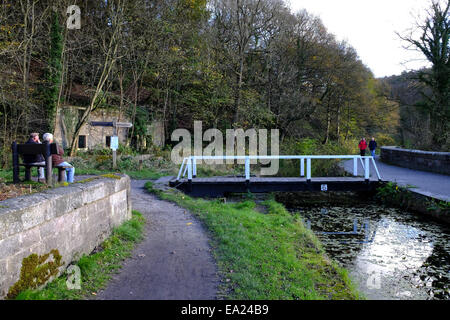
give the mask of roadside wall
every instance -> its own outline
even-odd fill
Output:
[[[5,297],[10,287],[19,280],[23,259],[34,253],[42,256],[54,249],[58,250],[62,257],[63,265],[59,270],[60,274],[73,261],[77,260],[84,254],[90,253],[111,234],[112,229],[131,218],[130,183],[130,178],[126,175],[116,178],[102,178],[83,183],[76,183],[69,186],[50,189],[42,193],[18,197],[0,202],[0,299]]]
[[[437,173],[450,175],[450,152],[430,152],[418,150],[403,149],[395,147],[381,147],[381,160],[387,163],[403,167],[417,170],[428,171]]]

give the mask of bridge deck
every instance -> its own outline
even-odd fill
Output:
[[[194,178],[190,183],[186,178],[179,181],[171,180],[170,185],[194,196],[201,196],[220,197],[228,193],[244,193],[248,192],[257,193],[283,191],[287,192],[302,191],[314,191],[318,192],[337,191],[370,191],[376,189],[381,183],[377,180],[371,180],[367,183],[364,178],[356,177],[319,177],[313,178],[309,183],[306,178],[294,177],[251,177],[250,182],[247,183],[244,177],[212,177],[208,178]]]

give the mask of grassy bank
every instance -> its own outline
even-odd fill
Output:
[[[376,199],[383,205],[410,211],[431,217],[435,220],[446,223],[450,223],[450,202],[442,200],[440,200],[418,193],[412,191],[416,186],[408,186],[404,187],[392,182],[388,182],[377,190]]]
[[[142,240],[145,221],[142,215],[138,211],[133,211],[132,219],[126,222],[119,227],[114,229],[112,235],[97,248],[97,252],[88,256],[84,256],[74,264],[79,267],[81,271],[81,290],[69,290],[66,283],[68,277],[67,272],[47,285],[41,290],[26,290],[21,292],[16,298],[18,300],[75,300],[86,299],[95,296],[97,291],[106,285],[112,274],[116,273],[121,267],[121,263],[125,258],[129,257],[136,243]]]
[[[169,174],[167,173],[163,173],[156,170],[151,169],[133,170],[101,170],[95,169],[83,168],[81,169],[76,169],[76,175],[99,175],[111,173],[123,173],[129,175],[133,179],[148,179],[153,180],[158,179]]]
[[[323,249],[314,234],[304,226],[299,216],[290,215],[283,206],[273,200],[268,200],[263,203],[267,213],[257,212],[255,201],[249,200],[238,203],[225,203],[219,200],[194,199],[175,191],[160,191],[155,189],[151,183],[147,183],[146,188],[163,199],[175,202],[195,214],[205,225],[211,234],[215,257],[223,277],[223,288],[226,298],[255,300],[260,299],[357,299],[362,298],[351,283],[345,270],[327,258]]]
[[[78,156],[70,158],[65,156],[65,159],[74,166],[76,175],[98,175],[116,172],[126,174],[135,179],[157,179],[163,176],[176,174],[180,167],[172,163],[169,151],[155,153],[148,157],[143,159],[130,148],[124,148],[122,145],[122,149],[118,151],[117,168],[115,169],[112,168],[112,157],[110,149],[96,149],[85,152],[79,152]],[[0,169],[0,182],[7,183],[12,183],[13,179],[12,168],[10,165]],[[24,168],[21,167],[20,178],[24,179]],[[32,175],[35,179],[37,175],[37,170],[33,168]],[[55,168],[54,174],[57,172]]]
[[[76,175],[98,175],[114,173],[123,173],[129,175],[133,179],[148,179],[152,180],[160,178],[167,175],[173,174],[173,171],[163,172],[159,171],[158,169],[146,168],[139,170],[138,169],[132,170],[124,170],[102,169],[97,169],[94,167],[91,168],[87,167],[83,167],[79,168],[75,166]],[[8,169],[4,170],[0,170],[0,182],[11,184],[13,179],[12,169]],[[22,171],[20,174],[20,179],[24,180],[24,174]],[[34,179],[36,176],[35,171],[31,171]],[[29,181],[22,184],[30,185]],[[35,184],[31,183],[32,186],[40,184]],[[56,172],[56,168],[54,174],[54,176]]]

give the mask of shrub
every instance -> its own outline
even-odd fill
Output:
[[[304,138],[306,139],[295,140],[293,139],[285,141],[281,147],[280,153],[286,155],[337,155],[356,154],[357,144],[354,140],[347,141],[342,143],[331,142],[326,144],[321,143],[316,139]],[[314,160],[312,166],[312,176],[337,176],[345,174],[339,165],[340,160]],[[280,163],[279,175],[284,176],[299,176],[299,164],[298,160],[282,160]]]
[[[375,137],[377,142],[378,148],[382,146],[391,146],[396,145],[396,141],[395,140],[391,135],[382,133],[380,133]]]

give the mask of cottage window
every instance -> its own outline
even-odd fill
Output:
[[[78,139],[78,148],[81,149],[85,149],[87,147],[86,140],[86,136],[84,135],[80,135]]]

